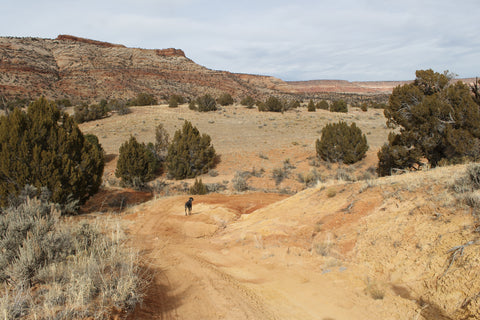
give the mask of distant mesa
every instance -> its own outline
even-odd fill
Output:
[[[57,40],[62,40],[78,42],[84,43],[91,44],[104,47],[116,47],[125,48],[125,46],[123,45],[118,44],[114,44],[107,42],[100,41],[83,38],[70,35],[58,35],[56,39]]]
[[[166,49],[157,49],[155,50],[158,55],[165,56],[180,56],[185,57],[185,54],[183,50],[179,49],[172,48],[168,48]]]
[[[238,100],[249,95],[257,100],[263,100],[272,95],[288,98],[296,98],[303,99],[331,97],[339,94],[346,95],[376,95],[383,99],[396,86],[405,82],[384,81],[352,82],[341,80],[288,81],[265,75],[242,74],[210,69],[197,64],[186,56],[183,50],[173,48],[157,49],[130,48],[123,45],[63,34],[54,39],[48,39],[25,37],[0,37],[0,95],[9,98],[21,96],[33,99],[41,95],[49,99],[69,98],[73,103],[94,102],[113,99],[126,100],[136,97],[141,92],[152,94],[159,100],[165,101],[174,94],[192,98],[208,93],[216,97],[227,92]]]
[[[126,48],[126,46],[119,44],[112,44],[112,43],[95,40],[79,37],[71,35],[58,35],[56,39],[57,40],[69,41],[85,43],[103,47],[122,48]],[[155,49],[156,53],[161,56],[180,56],[185,57],[184,51],[180,49],[170,48],[165,49]]]

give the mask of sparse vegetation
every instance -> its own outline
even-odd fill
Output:
[[[343,101],[345,100],[339,99],[341,100],[336,100],[331,104],[330,109],[331,112],[338,112],[347,113],[348,111],[348,107],[347,102]]]
[[[231,105],[235,102],[234,101],[232,97],[229,93],[222,93],[217,99],[218,104],[222,105],[220,106],[226,106]]]
[[[271,96],[262,104],[258,106],[258,110],[260,111],[275,112],[281,112],[285,111],[284,106],[284,105],[281,100],[276,97],[272,96]]]
[[[154,105],[158,104],[157,99],[151,94],[142,92],[142,93],[137,94],[137,98],[131,99],[127,102],[127,106],[143,106]]]
[[[172,95],[171,95],[168,101],[168,105],[170,108],[174,108],[178,107],[178,105],[185,103],[185,99],[180,95],[174,95],[176,94]]]
[[[205,184],[203,184],[202,179],[198,179],[196,178],[194,183],[193,185],[190,189],[190,194],[195,195],[203,195],[208,193],[208,190]]]
[[[316,168],[312,168],[309,172],[305,173],[300,173],[297,175],[298,179],[298,181],[302,183],[307,187],[311,187],[315,185],[318,181],[322,181],[322,178],[320,174],[317,170]]]
[[[328,102],[325,100],[321,100],[317,103],[316,108],[318,109],[329,110],[330,107]]]
[[[237,171],[232,181],[232,183],[234,190],[240,192],[247,191],[249,187],[248,186],[247,179],[246,175],[242,172],[239,172]]]
[[[467,166],[465,174],[456,180],[451,187],[457,194],[460,200],[470,207],[476,210],[480,209],[480,195],[478,191],[480,190],[480,164],[474,163]],[[475,214],[479,214],[476,211]]]
[[[307,106],[307,110],[310,112],[314,112],[316,111],[316,107],[313,101],[314,100],[310,100]]]
[[[109,319],[112,307],[126,311],[134,308],[142,299],[142,293],[145,283],[141,276],[137,253],[123,246],[119,228],[110,234],[114,237],[107,237],[97,224],[82,223],[74,225],[59,220],[60,213],[54,205],[40,199],[26,196],[18,200],[16,205],[5,208],[0,217],[0,246],[2,250],[0,257],[0,280],[1,285],[0,311],[2,318],[9,319],[19,318],[64,319],[82,318],[101,319]]]
[[[246,106],[248,108],[252,108],[255,104],[255,100],[250,96],[246,96],[248,97],[243,98],[240,103],[242,105]]]
[[[155,131],[155,142],[154,147],[155,155],[158,161],[163,162],[164,162],[165,159],[167,154],[170,141],[169,139],[170,139],[169,135],[167,131],[162,123],[161,123],[156,126]]]
[[[217,111],[216,101],[211,95],[207,94],[206,94],[196,99],[198,100],[197,101],[197,106],[198,104],[197,110],[201,112]]]
[[[96,105],[83,105],[74,107],[74,118],[77,123],[81,123],[85,122],[99,119],[103,118],[107,116],[109,110],[106,104],[101,105],[100,103]]]

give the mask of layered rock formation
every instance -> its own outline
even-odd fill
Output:
[[[323,93],[388,94],[399,82],[354,82],[331,80],[288,82],[273,77],[234,73],[212,70],[197,64],[185,56],[181,49],[151,49],[129,48],[122,45],[65,35],[60,35],[55,39],[0,37],[0,96],[28,98],[33,99],[43,95],[50,99],[69,98],[73,103],[86,102],[97,102],[103,99],[127,99],[135,97],[139,93],[151,93],[159,100],[165,99],[172,94],[179,94],[186,97],[194,97],[208,93],[216,96],[226,92],[237,99],[248,95],[258,99],[263,99],[269,95],[295,95],[307,98]]]
[[[226,91],[236,97],[250,95],[260,98],[268,94],[274,94],[276,89],[259,84],[263,81],[283,82],[279,80],[269,80],[271,77],[261,77],[262,81],[250,82],[244,76],[222,71],[211,70],[197,64],[187,58],[182,50],[176,49],[151,50],[134,48],[71,36],[62,35],[55,39],[23,38],[0,38],[0,94],[9,97],[15,96],[35,98],[41,95],[51,99],[69,98],[74,102],[97,101],[104,99],[129,99],[141,92],[150,93],[160,99],[175,93],[185,96],[196,96],[207,93],[217,95]]]

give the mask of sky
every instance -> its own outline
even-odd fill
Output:
[[[188,58],[207,68],[232,72],[274,76],[286,81],[328,79],[362,81],[413,80],[416,70],[432,69],[438,72],[448,70],[461,78],[480,76],[480,0],[357,0],[238,0],[234,1],[224,0],[42,0],[2,0],[0,15],[0,36],[55,38],[61,33],[124,45],[130,47],[152,49],[175,48],[182,49]]]

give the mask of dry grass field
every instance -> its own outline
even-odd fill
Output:
[[[98,213],[99,204],[103,204],[110,213],[118,215],[130,239],[130,244],[142,251],[145,267],[153,277],[145,299],[127,319],[475,319],[480,317],[480,261],[476,211],[480,204],[476,192],[467,192],[460,177],[465,177],[466,165],[439,168],[378,179],[372,171],[376,164],[376,152],[388,136],[382,110],[351,110],[347,115],[318,110],[312,114],[304,108],[284,113],[262,113],[239,106],[227,107],[217,112],[197,113],[184,106],[174,109],[164,106],[136,107],[130,115],[112,117],[80,125],[83,132],[96,134],[111,160],[107,165],[104,190],[87,204],[91,216],[100,219],[111,214]],[[119,146],[132,135],[145,142],[154,141],[154,127],[162,122],[172,136],[185,120],[191,121],[203,133],[208,133],[221,160],[213,173],[202,175],[203,183],[222,183],[227,190],[195,197],[192,216],[184,216],[183,205],[189,195],[174,186],[193,181],[167,181],[164,176],[157,179],[170,186],[154,193],[119,189],[114,177],[115,159]],[[324,124],[341,120],[356,123],[367,136],[370,147],[366,158],[352,167],[315,162],[315,143]],[[232,181],[236,172],[262,172],[247,179],[249,191],[237,192]],[[113,194],[121,194],[126,201],[122,208],[106,205]],[[287,178],[276,184],[273,169],[289,167]],[[317,172],[315,183],[308,187],[298,177],[313,171]]]
[[[316,167],[311,165],[315,157],[315,141],[320,137],[321,129],[328,123],[341,121],[355,122],[367,137],[370,148],[365,160],[348,169],[361,175],[370,167],[375,165],[378,148],[387,140],[388,132],[382,110],[373,108],[365,112],[352,107],[348,114],[325,111],[307,112],[305,107],[283,113],[260,112],[256,109],[248,109],[242,106],[227,106],[215,112],[196,112],[188,109],[187,104],[176,108],[169,108],[165,105],[132,108],[132,113],[123,116],[115,115],[108,118],[81,124],[82,132],[95,134],[112,161],[107,165],[105,180],[114,184],[115,157],[120,147],[132,134],[141,142],[155,142],[155,128],[159,123],[163,124],[172,138],[175,131],[181,128],[185,120],[189,121],[202,132],[211,136],[213,145],[220,156],[220,162],[215,169],[216,176],[206,175],[202,177],[204,183],[231,181],[236,172],[265,170],[262,177],[253,177],[248,180],[250,187],[262,190],[276,190],[288,188],[293,192],[300,190],[304,187],[298,183],[298,174],[306,174],[313,168],[326,177],[336,173],[335,166],[321,164]],[[272,175],[274,169],[283,167],[286,161],[290,163],[291,170],[288,178],[281,185],[276,185]],[[227,188],[232,189],[231,183]]]

